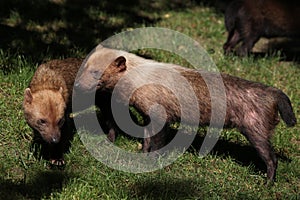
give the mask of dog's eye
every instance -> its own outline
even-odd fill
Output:
[[[99,79],[100,78],[99,75],[100,77],[100,72],[98,70],[95,70],[91,71],[91,73],[94,79]]]
[[[65,121],[65,120],[66,119],[62,118],[58,121],[58,125],[59,127],[63,126],[63,125]]]
[[[40,125],[46,125],[47,121],[44,119],[40,119],[36,122]]]

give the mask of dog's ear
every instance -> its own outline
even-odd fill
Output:
[[[127,66],[126,65],[126,58],[123,56],[118,56],[120,57],[116,58],[112,64],[112,65],[118,69],[118,71],[121,71],[119,72],[126,70]]]
[[[105,48],[100,44],[96,47],[95,51],[102,50],[100,49]]]
[[[61,86],[59,89],[59,91],[63,96],[63,88]]]
[[[33,99],[33,98],[30,88],[26,88],[24,92],[24,98],[25,102],[31,104]]]

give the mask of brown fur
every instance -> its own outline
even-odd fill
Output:
[[[151,77],[152,81],[159,83],[162,78],[171,83],[176,84],[176,87],[183,96],[185,101],[185,106],[192,105],[194,102],[184,86],[175,79],[176,72],[187,79],[194,90],[198,100],[200,112],[200,126],[204,126],[210,124],[211,112],[211,100],[208,88],[206,83],[217,84],[217,74],[210,72],[201,71],[201,75],[198,71],[171,64],[159,63],[151,60],[147,60],[129,53],[122,51],[98,47],[97,51],[89,57],[82,73],[79,77],[75,84],[77,89],[89,91],[97,89],[98,90],[112,92],[117,82],[127,74],[131,70],[137,69],[142,64],[149,63],[162,66],[161,71],[153,71],[151,67],[140,70],[136,76],[129,78],[125,78],[123,84],[118,86],[117,93],[117,100],[126,103],[127,91],[132,91],[136,84],[142,80]],[[281,90],[258,83],[253,82],[225,74],[221,74],[225,86],[226,98],[226,114],[224,126],[228,128],[237,128],[241,133],[247,137],[267,166],[267,175],[268,179],[273,180],[275,176],[277,164],[277,160],[270,144],[270,138],[276,126],[279,122],[278,111],[288,127],[296,124],[296,119],[289,99]],[[149,119],[149,110],[152,105],[159,104],[165,107],[166,113],[167,123],[171,123],[180,120],[181,114],[181,108],[178,100],[170,90],[158,84],[149,84],[136,89],[132,95],[129,104],[137,109],[146,119]],[[145,152],[159,150],[165,143],[165,138],[167,126],[160,132],[162,133],[145,139],[143,148]],[[155,120],[163,120],[166,116],[161,116],[156,113]],[[225,98],[217,95],[221,92],[216,91],[216,99]],[[144,130],[151,135],[154,135],[153,130]],[[192,110],[189,116],[198,116]],[[190,117],[185,123],[194,123]],[[218,104],[220,109],[222,104]],[[205,76],[205,82],[202,76]]]
[[[51,163],[57,165],[64,165],[63,152],[65,152],[69,145],[73,130],[72,121],[69,117],[71,110],[71,100],[74,81],[83,59],[70,58],[62,60],[51,60],[39,66],[34,75],[30,83],[29,87],[25,89],[23,106],[25,118],[29,126],[33,128],[35,135],[35,140],[42,139],[38,142],[42,144],[42,156],[47,159],[50,159]]]
[[[237,50],[237,54],[243,56],[248,54],[260,37],[265,37],[269,38],[274,37],[300,37],[300,21],[298,20],[300,17],[300,2],[296,0],[287,1],[283,0],[260,0],[256,1],[250,0],[234,0],[228,7],[225,14],[225,23],[228,34],[228,38],[223,47],[226,54],[232,52],[238,43],[242,42],[241,46]]]

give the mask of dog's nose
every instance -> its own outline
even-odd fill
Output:
[[[79,82],[75,82],[74,84],[74,88],[75,90],[79,90],[80,88],[80,83]]]
[[[51,142],[52,143],[57,144],[59,142],[60,138],[57,136],[53,136]]]
[[[79,82],[75,82],[73,86],[73,90],[77,93],[75,94],[81,93],[85,92],[84,91],[81,84]]]

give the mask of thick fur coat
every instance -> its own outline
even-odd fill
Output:
[[[42,145],[42,158],[49,159],[52,164],[57,165],[64,165],[63,153],[67,151],[70,145],[70,141],[72,137],[74,129],[72,120],[69,115],[71,112],[71,102],[74,80],[83,60],[74,58],[69,58],[62,60],[52,60],[40,65],[36,71],[30,83],[28,88],[25,89],[24,96],[23,106],[25,118],[28,124],[34,131],[34,143],[38,143]]]
[[[213,84],[219,84],[217,81],[218,74],[212,72],[200,71],[186,68],[173,64],[161,63],[151,60],[145,59],[127,52],[106,48],[99,46],[95,52],[89,57],[81,73],[75,83],[76,89],[86,91],[98,90],[99,91],[114,92],[118,101],[132,106],[144,116],[146,122],[150,123],[150,120],[164,121],[169,124],[180,120],[183,113],[180,102],[184,101],[184,106],[192,107],[195,102],[186,86],[182,82],[177,79],[178,75],[186,79],[195,93],[200,113],[196,110],[190,108],[184,123],[191,124],[195,123],[193,116],[199,116],[199,125],[204,126],[209,125],[212,111],[210,91],[206,83]],[[226,107],[224,128],[236,128],[249,140],[265,163],[267,167],[267,179],[274,180],[277,166],[277,160],[270,143],[270,139],[274,130],[280,119],[279,112],[283,120],[288,126],[292,126],[296,124],[296,120],[291,103],[287,95],[280,90],[263,84],[242,79],[225,74],[221,74],[225,89],[226,97],[222,96],[218,96],[218,89],[215,93],[214,99],[226,98],[226,105],[219,104],[217,99],[217,113]],[[155,133],[155,129],[147,126],[145,132],[152,136],[144,139],[143,152],[159,150],[164,145],[167,132],[167,125],[160,131],[160,135]],[[162,79],[176,87],[182,99],[177,98],[169,88],[159,85]],[[151,120],[150,113],[153,105],[160,105],[165,108],[165,112],[154,112]],[[149,79],[153,84],[148,84],[138,87],[145,79]],[[133,91],[128,103],[129,91]],[[133,76],[128,76],[132,71],[136,71]],[[148,68],[142,67],[149,64]]]

